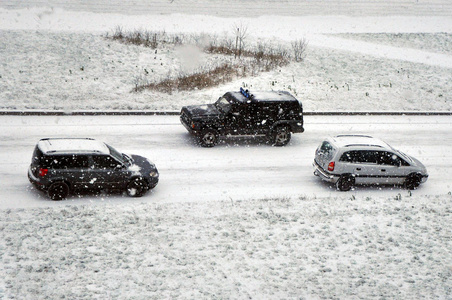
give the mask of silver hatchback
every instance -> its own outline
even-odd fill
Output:
[[[335,183],[337,188],[342,191],[348,191],[356,184],[400,185],[403,184],[409,189],[416,189],[419,185],[427,180],[428,176],[426,168],[420,161],[393,148],[386,143],[374,137],[363,135],[339,135],[337,136],[328,138],[323,141],[316,150],[314,164],[314,174],[326,181]]]

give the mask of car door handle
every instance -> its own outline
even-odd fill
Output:
[[[381,169],[381,172],[386,172],[386,169]]]
[[[356,168],[357,171],[361,171],[361,168]]]

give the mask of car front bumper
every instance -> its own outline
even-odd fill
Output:
[[[149,189],[152,189],[156,187],[159,181],[159,175],[158,175],[154,177],[150,177],[148,180],[149,184]]]
[[[196,134],[198,132],[194,129],[188,124],[186,119],[182,116],[181,115],[180,120],[181,124],[186,128],[188,132],[192,134]]]
[[[428,174],[424,174],[423,176],[422,174],[421,183],[425,183],[427,180],[429,176]]]

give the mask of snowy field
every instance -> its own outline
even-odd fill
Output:
[[[254,140],[225,140],[213,149],[198,148],[175,117],[0,116],[0,299],[396,299],[452,299],[452,197],[451,116],[408,116],[306,117],[306,133],[294,136],[290,145],[279,149]],[[245,86],[252,90],[287,90],[299,98],[308,112],[329,111],[435,111],[452,112],[452,2],[448,0],[345,1],[302,1],[244,0],[135,0],[132,5],[127,1],[29,1],[7,0],[0,2],[0,111],[43,110],[71,112],[81,110],[120,110],[179,111],[182,105],[212,102],[225,92]],[[151,92],[131,93],[137,78],[155,81],[179,73],[188,63],[180,49],[168,46],[153,50],[104,39],[118,25],[127,30],[141,29],[174,33],[227,36],[238,23],[248,26],[248,43],[263,42],[290,47],[291,42],[305,37],[309,43],[305,61],[209,89],[169,94]],[[140,200],[117,195],[82,195],[54,203],[32,188],[25,177],[33,148],[39,137],[94,136],[126,152],[140,153],[154,160],[162,176],[157,188]],[[412,193],[400,188],[359,187],[343,194],[312,175],[311,165],[315,148],[325,135],[344,133],[372,133],[424,162],[430,174],[428,182]],[[200,52],[196,54],[198,66],[213,58]]]
[[[43,7],[5,9],[0,7],[0,54],[2,61],[0,68],[0,110],[20,110],[37,109],[70,111],[77,110],[164,110],[179,111],[182,105],[210,103],[227,91],[245,86],[251,90],[287,90],[303,101],[305,111],[452,111],[451,91],[452,87],[452,18],[445,16],[305,16],[301,17],[264,15],[249,19],[220,17],[213,15],[129,15],[90,13]],[[222,39],[231,35],[236,24],[242,24],[248,28],[247,41],[250,45],[259,42],[290,48],[291,41],[304,38],[309,42],[305,60],[255,76],[248,76],[213,88],[168,94],[149,91],[137,93],[131,92],[137,82],[155,82],[215,64],[215,57],[201,52],[186,58],[176,46],[162,46],[155,50],[138,46],[121,44],[104,38],[107,33],[111,35],[118,25],[127,30],[140,29],[190,35],[204,33]]]
[[[246,201],[210,201],[208,205],[198,202],[193,203],[73,206],[0,211],[0,248],[2,253],[3,295],[6,299],[282,299],[448,299],[452,298],[451,214],[451,195],[444,196],[360,197],[273,199]]]

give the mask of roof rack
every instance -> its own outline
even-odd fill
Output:
[[[249,90],[244,90],[241,86],[240,88],[240,93],[245,97],[250,100],[255,96],[248,91]]]
[[[352,134],[343,134],[335,136],[338,137],[359,137],[374,138],[374,137],[368,135]]]
[[[369,144],[346,144],[348,145],[344,145],[344,147],[348,147],[361,146],[376,147],[381,148],[386,148],[381,145]]]

